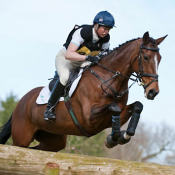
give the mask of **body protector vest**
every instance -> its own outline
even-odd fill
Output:
[[[90,55],[95,56],[99,54],[97,53],[99,53],[101,49],[102,51],[102,46],[103,44],[108,42],[110,39],[110,35],[108,34],[103,38],[101,38],[95,43],[92,42],[93,36],[93,35],[92,31],[94,26],[92,25],[83,25],[81,26],[75,25],[73,29],[69,34],[65,44],[63,46],[67,49],[72,39],[72,36],[76,30],[82,28],[82,30],[80,32],[81,36],[84,40],[84,41],[79,47],[77,51],[77,53],[78,53],[82,55]]]

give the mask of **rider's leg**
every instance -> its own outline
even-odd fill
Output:
[[[56,106],[59,101],[59,99],[63,93],[64,89],[65,86],[68,80],[70,71],[75,68],[71,63],[70,61],[65,59],[65,55],[66,51],[63,49],[57,54],[55,63],[56,65],[56,69],[58,74],[60,78],[60,80],[57,80],[51,93],[50,99],[49,99],[47,107],[44,116],[46,117],[43,119],[47,120],[52,119],[56,119],[55,110],[54,110]]]
[[[46,120],[52,119],[56,119],[55,110],[55,108],[59,100],[59,99],[63,93],[64,89],[65,86],[62,85],[59,80],[57,80],[52,90],[51,95],[48,102],[47,107],[44,114],[45,117],[43,118]]]

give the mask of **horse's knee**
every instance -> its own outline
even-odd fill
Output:
[[[111,115],[118,116],[119,116],[121,112],[121,110],[117,104],[116,103],[112,103],[109,107],[109,111],[113,114]]]
[[[66,147],[67,139],[67,135],[65,135],[60,138],[59,139],[57,144],[54,144],[54,147],[52,143],[52,145],[54,150],[52,151],[57,152],[64,149]]]
[[[54,145],[49,143],[49,144],[44,143],[40,143],[40,144],[34,147],[32,147],[32,149],[43,150],[44,151],[48,151],[57,152],[65,148],[66,146],[66,144],[59,144],[61,145],[54,144]]]
[[[143,104],[141,102],[137,101],[134,103],[133,110],[133,112],[140,114],[142,112],[143,108]]]
[[[66,143],[63,143],[59,145],[55,148],[57,152],[58,151],[62,150],[66,147]]]
[[[60,145],[56,147],[51,147],[49,151],[56,152],[63,150],[66,146],[67,145]]]

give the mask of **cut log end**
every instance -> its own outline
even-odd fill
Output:
[[[47,163],[46,163],[44,171],[44,175],[59,175],[59,165],[56,163],[49,162]]]

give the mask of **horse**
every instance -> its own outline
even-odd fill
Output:
[[[149,36],[149,32],[145,32],[142,38],[133,39],[128,41],[116,48],[115,48],[98,62],[84,71],[81,80],[71,98],[71,105],[79,123],[86,133],[82,132],[74,123],[63,101],[58,104],[56,108],[56,119],[54,122],[44,121],[44,112],[46,108],[46,105],[40,105],[36,104],[36,100],[40,92],[43,87],[38,87],[33,89],[23,96],[20,100],[7,123],[0,128],[0,144],[5,144],[9,137],[12,135],[13,145],[27,148],[34,139],[40,143],[32,149],[57,152],[64,149],[66,145],[67,135],[90,136],[97,134],[107,128],[112,128],[112,132],[106,139],[105,143],[106,147],[111,148],[119,144],[126,144],[134,135],[143,107],[142,103],[138,101],[128,105],[127,104],[129,89],[128,85],[130,79],[141,84],[143,86],[146,99],[153,100],[159,92],[158,77],[158,68],[161,58],[159,51],[158,45],[165,39],[167,35],[158,39],[154,39]],[[130,119],[127,131],[120,131],[120,127],[126,123]],[[135,78],[131,78],[133,74]]]

